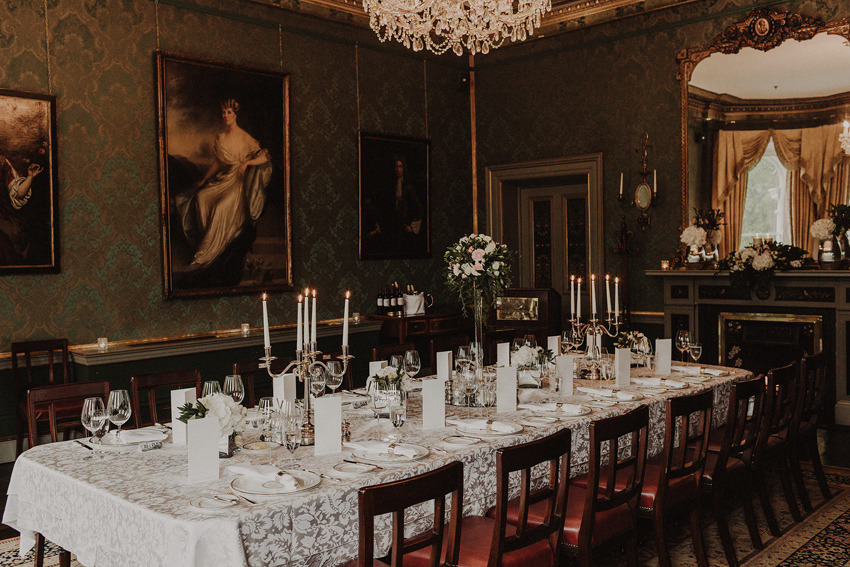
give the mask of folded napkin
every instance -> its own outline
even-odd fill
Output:
[[[643,386],[647,386],[681,388],[686,387],[685,383],[679,381],[662,379],[660,378],[634,378],[633,381],[638,384]]]
[[[703,373],[718,377],[722,376],[726,376],[730,373],[729,372],[724,370],[708,368],[704,368]]]
[[[580,413],[582,410],[582,406],[577,404],[571,404],[542,403],[538,404],[520,404],[516,407],[519,409],[524,409],[533,411],[556,412],[560,412],[576,414]]]
[[[538,387],[538,383],[531,377],[529,372],[522,371],[518,371],[517,376],[518,382],[518,386],[529,386]]]
[[[515,431],[515,430],[510,424],[496,421],[494,421],[488,426],[488,420],[481,419],[457,420],[453,420],[447,419],[446,422],[452,425],[460,426],[465,428],[483,430],[489,429],[493,431],[511,433]]]
[[[381,441],[361,441],[357,442],[347,442],[342,444],[349,449],[361,450],[365,452],[377,454],[389,454],[390,445],[393,445],[393,454],[404,456],[410,458],[415,458],[418,454],[415,449],[403,447],[395,444]]]
[[[141,443],[153,441],[159,441],[163,439],[163,432],[159,430],[145,428],[147,429],[140,429],[122,430],[120,433],[120,439],[127,443]]]
[[[701,374],[702,370],[699,366],[691,366],[671,365],[671,369],[678,372],[688,375],[697,375]]]
[[[298,484],[294,477],[286,473],[280,474],[282,470],[271,465],[230,465],[227,470],[232,474],[243,475],[267,481],[275,481],[281,484],[285,488],[289,490],[294,490],[298,488]]]
[[[576,389],[581,392],[593,396],[599,396],[607,398],[614,398],[625,401],[631,401],[643,398],[637,393],[603,388],[576,387]]]

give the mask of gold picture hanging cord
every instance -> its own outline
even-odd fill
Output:
[[[160,48],[160,33],[159,28],[158,13],[159,1],[155,0],[155,28],[156,46],[157,52]]]
[[[52,82],[50,62],[50,48],[49,31],[48,16],[47,18],[48,10],[48,5],[47,0],[44,0],[44,15],[45,37],[46,60],[47,74],[47,87],[48,93],[52,95]]]
[[[360,101],[359,78],[359,44],[355,41],[355,72],[356,94],[357,129],[359,133],[361,127],[360,118]]]
[[[423,59],[423,71],[424,99],[425,121],[425,138],[427,139],[429,136],[428,106],[428,100],[427,77],[427,59]]]

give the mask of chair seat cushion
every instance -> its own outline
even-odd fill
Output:
[[[488,563],[490,550],[494,535],[495,523],[491,518],[479,516],[471,516],[463,519],[461,530],[461,547],[459,555],[459,567],[486,567]],[[506,567],[544,567],[552,565],[554,557],[548,539],[533,544],[525,548],[504,554],[502,565]],[[404,555],[404,567],[427,567],[430,562],[431,547],[427,547]],[[448,533],[447,528],[444,533],[441,559],[441,563],[445,561],[445,557]],[[506,534],[510,536],[514,531],[509,524]]]
[[[375,558],[372,563],[373,567],[391,567],[386,563]],[[358,560],[354,559],[340,566],[341,567],[358,567]]]
[[[671,508],[689,499],[698,497],[698,488],[696,480],[692,474],[675,479],[669,480],[664,495],[664,500],[662,504],[664,508]],[[656,507],[663,466],[656,464],[648,463],[645,468],[645,476],[641,494],[638,505],[641,510],[652,510]]]
[[[634,512],[625,504],[613,509],[600,512],[596,514],[591,543],[594,547],[599,544],[626,532],[634,529]],[[582,526],[582,519],[585,502],[586,489],[571,484],[569,493],[562,540],[563,544],[572,547],[578,547],[579,535],[582,527],[586,528],[589,526]],[[535,507],[539,508],[538,517],[543,517],[545,502],[531,507],[529,516]]]
[[[722,473],[725,482],[729,483],[733,482],[743,474],[748,474],[747,468],[744,462],[740,459],[730,456],[727,460],[725,469]],[[716,471],[718,455],[713,453],[708,453],[707,455],[704,473],[701,478],[701,485],[705,487],[712,486],[721,471]]]

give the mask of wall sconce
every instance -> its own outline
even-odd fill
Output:
[[[640,173],[642,180],[635,189],[634,198],[632,202],[640,212],[637,222],[641,229],[644,231],[651,221],[647,211],[657,199],[657,171],[653,170],[652,184],[648,180],[647,155],[652,146],[648,144],[649,138],[648,134],[645,129],[642,134],[641,145],[636,150],[641,156],[641,169]],[[618,201],[624,201],[624,173],[621,173],[620,186]]]

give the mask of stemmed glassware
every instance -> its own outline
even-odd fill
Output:
[[[285,400],[281,406],[281,439],[290,456],[289,462],[284,466],[295,467],[297,463],[295,456],[295,452],[300,445],[302,421],[303,421],[301,409],[295,400]]]
[[[469,366],[471,362],[471,353],[469,345],[460,345],[457,350],[457,356],[455,360],[456,370],[460,375],[464,372],[465,368]]]
[[[537,346],[537,342],[536,335],[532,334],[526,334],[523,339],[524,343],[523,344],[532,348],[536,348]]]
[[[575,325],[571,327],[570,336],[570,341],[572,345],[574,350],[578,351],[581,346],[584,342],[584,338],[580,332],[578,326]]]
[[[326,386],[330,388],[333,395],[336,390],[342,383],[345,372],[341,361],[336,360],[332,360],[325,363],[327,364],[328,371],[325,375],[325,380]]]
[[[272,443],[272,433],[274,428],[275,410],[275,398],[271,397],[261,397],[258,403],[259,416],[257,422],[262,432],[261,439],[267,443]]]
[[[483,383],[480,385],[481,393],[480,397],[482,401],[482,405],[486,408],[486,414],[489,419],[490,414],[490,410],[495,403],[496,397],[497,374],[494,368],[485,368],[483,374]]]
[[[369,405],[375,415],[375,419],[379,419],[381,415],[387,408],[388,403],[387,390],[375,387],[373,387],[369,392]]]
[[[467,403],[467,408],[469,409],[475,393],[477,392],[479,385],[476,379],[476,375],[471,366],[467,366],[461,374],[460,386],[466,397]]]
[[[399,431],[406,421],[407,407],[407,398],[403,390],[397,389],[388,393],[388,402],[390,415],[390,419],[397,432]],[[399,443],[402,439],[402,434],[396,433],[394,436]]]
[[[388,363],[391,367],[399,368],[403,367],[404,355],[399,354],[395,354],[390,356]]]
[[[115,437],[119,445],[125,445],[120,436],[121,426],[129,420],[132,412],[129,395],[126,390],[112,390],[109,395],[106,409],[109,421],[117,426]]]
[[[694,363],[698,363],[700,357],[702,353],[702,347],[701,343],[690,343],[688,347],[688,352],[690,356]]]
[[[320,397],[323,393],[325,388],[327,372],[324,368],[318,367],[311,372],[310,390],[314,397]]]
[[[404,360],[404,370],[406,374],[412,378],[418,374],[421,368],[421,363],[418,351],[414,350],[410,350],[405,353]]]
[[[245,393],[244,385],[240,375],[229,375],[225,377],[224,388],[224,393],[232,398],[236,403],[240,403],[243,401]]]
[[[82,409],[81,416],[81,423],[92,435],[91,443],[99,457],[102,457],[102,438],[105,433],[105,427],[108,421],[108,417],[102,399],[94,397],[85,399]],[[88,455],[83,459],[90,459],[94,455]]]
[[[206,381],[203,386],[202,397],[206,397],[206,396],[221,392],[220,384],[216,381]]]
[[[690,336],[688,330],[680,329],[677,333],[675,339],[675,344],[676,348],[680,351],[682,362],[685,362],[685,353],[688,349],[690,342]]]
[[[524,338],[514,338],[511,344],[510,351],[511,358],[513,361],[513,355],[518,351],[520,347],[524,346],[525,342],[524,343]]]

